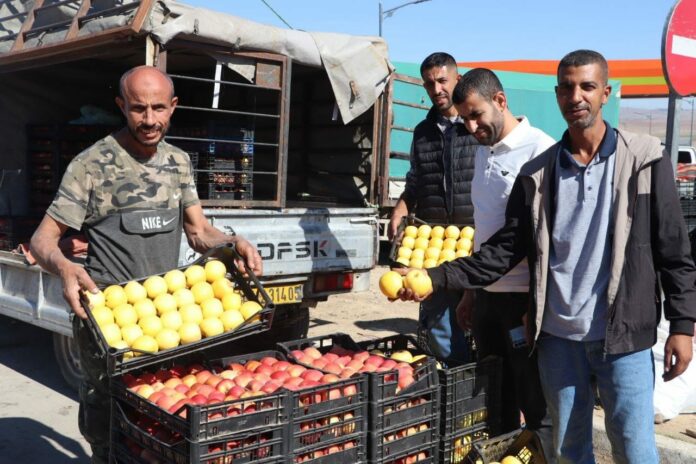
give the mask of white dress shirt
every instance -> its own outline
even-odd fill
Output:
[[[540,154],[556,142],[542,131],[531,126],[527,118],[523,117],[515,128],[503,139],[492,146],[480,146],[476,152],[475,169],[471,192],[472,202],[474,207],[475,235],[475,250],[478,251],[481,245],[505,224],[505,210],[510,192],[521,167],[528,161]],[[529,292],[529,276],[526,258],[499,280],[484,289],[493,292]]]

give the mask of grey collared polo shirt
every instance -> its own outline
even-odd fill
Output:
[[[571,154],[568,133],[564,134],[558,153],[555,176],[555,203],[549,262],[549,271],[546,307],[542,324],[543,331],[562,338],[579,341],[592,341],[605,339],[607,310],[607,290],[610,272],[612,224],[612,193],[617,137],[613,128],[605,122],[607,131],[596,155],[589,164],[585,166],[577,162]]]

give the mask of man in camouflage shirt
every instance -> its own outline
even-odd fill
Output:
[[[242,237],[226,235],[212,226],[204,216],[194,184],[190,160],[185,152],[163,141],[177,102],[172,81],[167,75],[153,67],[141,66],[125,72],[120,81],[120,96],[115,99],[127,121],[127,126],[99,141],[76,157],[68,166],[56,196],[31,241],[32,253],[43,268],[62,277],[64,297],[78,318],[73,318],[74,337],[78,345],[84,378],[80,391],[79,427],[92,449],[94,462],[109,462],[109,394],[105,360],[101,356],[83,321],[87,317],[79,302],[79,291],[97,292],[96,281],[102,284],[111,284],[164,272],[177,267],[182,229],[194,251],[202,253],[219,244],[234,242],[244,262],[239,264],[242,269],[258,274],[262,273],[262,262],[257,250]],[[67,259],[58,248],[58,240],[69,227],[84,231],[90,244],[84,267]]]

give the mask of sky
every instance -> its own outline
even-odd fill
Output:
[[[447,51],[459,61],[476,61],[530,59],[548,59],[557,60],[570,51],[581,48],[589,48],[600,52],[608,59],[660,58],[663,28],[675,0],[585,0],[581,1],[559,0],[427,0],[400,8],[391,16],[383,19],[383,36],[388,43],[391,61],[420,62],[433,51]],[[265,0],[292,28],[310,31],[339,32],[357,35],[379,35],[379,0]],[[274,26],[287,27],[262,0],[181,0],[186,3],[224,12]],[[405,4],[409,0],[382,0],[383,9],[387,10]],[[633,106],[651,106],[665,100],[647,101],[631,100]]]

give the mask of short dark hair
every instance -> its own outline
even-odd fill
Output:
[[[469,71],[462,76],[455,87],[452,97],[455,104],[462,104],[468,96],[474,93],[477,93],[490,102],[496,94],[504,91],[500,81],[494,72],[486,68],[476,68]]]
[[[436,52],[431,54],[421,63],[420,70],[421,76],[427,70],[435,67],[452,66],[456,69],[457,65],[456,61],[450,54],[443,52]]]
[[[594,64],[599,64],[604,82],[605,86],[608,82],[609,75],[608,68],[608,64],[603,55],[596,51],[584,49],[576,50],[565,55],[558,64],[557,73],[557,77],[559,76],[561,70],[570,67],[576,67]]]

